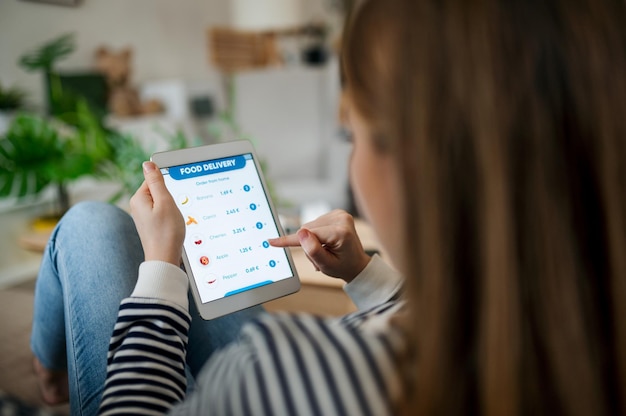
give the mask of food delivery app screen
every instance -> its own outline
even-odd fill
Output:
[[[251,153],[236,156],[162,169],[168,189],[174,198],[186,223],[185,252],[202,302],[206,303],[293,276],[284,248],[272,248],[266,240],[280,235]]]

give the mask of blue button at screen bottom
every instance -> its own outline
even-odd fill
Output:
[[[231,296],[233,295],[253,289],[267,285],[273,283],[273,282],[268,280],[268,281],[261,282],[256,284],[252,285],[232,291],[228,292],[223,296],[225,297]]]

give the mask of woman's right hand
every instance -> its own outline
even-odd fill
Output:
[[[154,260],[166,261],[179,267],[181,259],[182,247],[185,234],[185,226],[183,218],[171,195],[165,185],[163,177],[157,166],[152,162],[144,162],[143,167],[145,181],[130,200],[131,213],[137,229],[144,251],[145,261]]]
[[[365,268],[371,259],[365,252],[356,231],[353,216],[342,210],[334,210],[304,225],[294,234],[267,240],[271,245],[277,247],[288,247],[301,246],[306,255],[317,269],[330,276],[339,278],[349,283]]]

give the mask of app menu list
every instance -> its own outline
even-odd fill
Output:
[[[186,227],[185,250],[203,303],[293,276],[284,250],[270,246],[267,240],[279,235],[253,159],[247,158],[244,166],[237,169],[177,180],[166,174],[166,184],[172,193],[185,220]]]

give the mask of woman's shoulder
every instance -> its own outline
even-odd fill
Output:
[[[319,317],[307,314],[279,314],[266,317],[245,329],[245,333],[257,354],[257,363],[265,374],[275,374],[278,381],[284,376],[284,385],[308,395],[314,394],[323,396],[322,402],[334,403],[338,414],[369,414],[365,409],[377,409],[373,414],[384,414],[390,411],[390,405],[400,393],[397,366],[404,347],[403,337],[388,322],[389,314],[394,308],[385,308],[377,308],[340,319]],[[328,408],[321,414],[332,414]]]
[[[230,347],[219,357],[214,358],[204,382],[220,377],[223,385],[215,391],[215,385],[205,391],[205,398],[212,396],[212,405],[222,404],[221,410],[245,414],[247,409],[263,409],[262,414],[392,414],[393,404],[399,396],[398,360],[403,347],[402,338],[393,328],[370,330],[361,325],[350,324],[344,320],[327,318],[304,314],[286,314],[278,313],[265,316],[243,327],[239,343]],[[376,311],[372,311],[372,316],[377,316]]]
[[[391,318],[403,307],[399,302],[389,302],[382,305],[339,318],[318,316],[310,314],[275,313],[264,316],[243,328],[243,336],[260,348],[281,344],[294,348],[314,351],[328,351],[327,346],[335,346],[335,352],[340,355],[344,352],[357,354],[366,350],[383,350],[375,352],[382,354],[392,356],[401,350],[403,346],[402,336],[390,322]]]
[[[391,317],[400,309],[394,304],[390,303],[389,305],[383,305],[365,311],[361,311],[341,317],[327,317],[304,313],[274,313],[265,315],[257,319],[250,324],[244,327],[244,335],[262,338],[269,336],[275,339],[288,339],[300,337],[311,340],[312,346],[324,340],[351,338],[359,338],[363,340],[375,338],[395,338],[396,332],[390,322]]]

